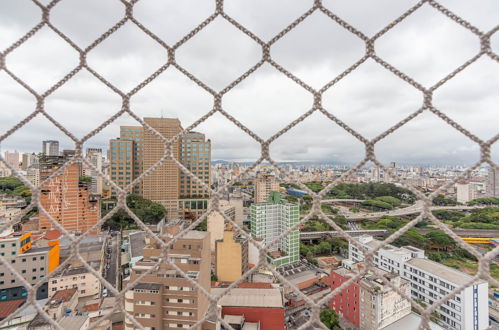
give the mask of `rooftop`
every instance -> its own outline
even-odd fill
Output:
[[[59,320],[58,323],[62,329],[81,329],[85,323],[88,319],[88,316],[66,316]]]
[[[181,237],[184,239],[202,239],[209,235],[209,232],[204,231],[200,231],[193,230],[189,231],[183,236]]]
[[[421,316],[414,313],[411,313],[382,329],[385,330],[389,330],[410,329],[418,329],[422,321]],[[443,330],[443,328],[434,323],[430,321],[429,323],[430,327],[431,330]]]
[[[70,300],[77,292],[77,289],[73,288],[71,289],[66,289],[57,291],[52,297],[51,303],[53,301],[62,302],[66,302]]]
[[[10,315],[15,311],[22,305],[26,302],[25,298],[20,300],[4,301],[0,302],[0,320],[4,319]]]
[[[433,274],[458,286],[465,284],[473,277],[469,275],[452,268],[427,259],[419,258],[414,258],[410,260],[409,259],[408,264],[412,265],[422,270]]]
[[[129,233],[129,246],[130,256],[131,258],[138,257],[143,255],[143,250],[146,245],[145,239],[146,235],[146,231],[143,231],[139,232]]]
[[[219,300],[219,304],[226,307],[254,307],[277,308],[283,308],[283,298],[280,289],[276,288],[268,289],[262,289],[234,288]],[[212,288],[210,292],[214,295],[218,295],[224,292],[227,289],[221,288]]]

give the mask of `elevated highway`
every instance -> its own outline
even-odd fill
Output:
[[[308,240],[321,239],[335,237],[342,237],[337,231],[323,231],[319,232],[300,232],[300,240]],[[353,237],[364,235],[379,236],[385,236],[389,231],[381,229],[379,230],[350,230],[344,231],[348,234]]]

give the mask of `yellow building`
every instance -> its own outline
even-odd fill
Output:
[[[248,258],[247,243],[241,239],[234,236],[234,232],[230,231],[225,231],[223,234],[223,240],[218,240],[216,243],[216,274],[219,282],[233,282],[239,279],[243,273],[247,271],[248,263]]]

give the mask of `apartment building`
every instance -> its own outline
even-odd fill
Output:
[[[290,228],[299,222],[299,206],[287,202],[281,198],[279,192],[271,192],[267,203],[257,203],[251,205],[251,235],[255,238],[262,239],[264,244],[271,242],[277,237]],[[279,243],[268,249],[269,253],[269,262],[278,267],[299,261],[299,247],[300,241],[298,227],[279,241]]]
[[[59,156],[59,142],[55,140],[45,140],[47,141],[42,141],[42,153],[46,156]]]
[[[91,193],[97,195],[102,195],[103,189],[103,178],[98,175],[97,171],[102,172],[103,168],[103,160],[102,149],[98,148],[88,148],[87,150],[86,159],[98,170],[95,170],[87,166],[83,166],[83,175],[88,176],[92,178],[91,185]]]
[[[279,192],[279,182],[274,174],[266,172],[259,172],[256,176],[254,184],[254,199],[255,203],[265,203],[269,197],[271,192]]]
[[[117,184],[121,188],[123,188],[130,184],[134,179],[134,164],[136,161],[134,151],[136,147],[135,142],[131,140],[111,139],[109,143],[108,160],[109,158],[109,172],[111,180]],[[117,194],[114,190],[112,194]]]
[[[491,197],[495,197],[499,198],[499,170],[495,169],[496,168],[489,167],[488,173],[487,190],[487,195]]]
[[[137,178],[143,171],[143,148],[144,130],[142,126],[120,126],[120,139],[122,140],[133,141],[132,152],[133,157],[132,166],[133,169],[130,182]],[[134,193],[141,195],[142,193],[142,181],[134,187]]]
[[[16,151],[12,152],[6,151],[4,154],[4,159],[6,163],[10,165],[13,169],[18,170],[20,169],[20,156],[19,152]]]
[[[223,282],[233,282],[238,280],[248,269],[248,242],[244,238],[235,236],[234,231],[225,231],[223,234],[223,239],[216,242],[216,247],[215,251],[216,257],[216,273],[218,281]]]
[[[0,254],[17,272],[23,276],[26,281],[32,285],[44,280],[59,264],[59,255],[60,247],[57,242],[48,247],[32,248],[32,244],[31,233],[13,233],[0,239]],[[18,278],[4,265],[0,265],[0,301],[4,301],[22,299],[27,297],[26,290]],[[36,299],[45,299],[48,295],[47,283],[45,283],[38,288],[36,295]]]
[[[226,222],[224,216],[230,220],[235,221],[236,209],[227,201],[220,200],[219,203],[219,208],[221,213],[217,212],[212,212],[208,215],[207,220],[207,229],[210,234],[210,245],[211,251],[215,251],[216,241],[223,239],[226,228]]]
[[[40,203],[52,218],[61,226],[68,231],[81,234],[87,231],[99,221],[100,217],[100,196],[92,194],[91,187],[91,182],[86,182],[81,180],[82,169],[80,163],[72,163],[66,167],[57,175],[41,187]],[[40,169],[41,180],[44,180],[57,171],[59,168],[68,157],[45,157]],[[54,224],[43,212],[39,212],[39,230],[46,231],[56,229]],[[96,228],[91,232],[96,233],[100,230]]]
[[[394,273],[409,281],[411,285],[411,295],[413,299],[418,300],[427,305],[432,304],[456,288],[466,284],[473,278],[469,275],[425,258],[424,251],[410,246],[398,248],[389,244],[377,252],[374,258],[375,265],[385,271]],[[436,312],[440,315],[440,321],[450,328],[459,330],[476,329],[480,330],[488,328],[488,285],[486,281],[480,280],[468,286],[453,298],[444,303]],[[370,236],[364,235],[356,238],[358,243],[370,251],[381,243]],[[350,244],[349,249],[349,260],[360,263],[365,259],[361,250]]]
[[[125,310],[133,315],[140,324],[147,329],[169,329],[188,328],[204,317],[209,305],[207,297],[196,288],[185,278],[168,264],[164,262],[150,274],[146,276],[132,289],[125,294]],[[210,291],[210,263],[209,233],[200,231],[190,231],[174,243],[167,256],[169,261],[179,267],[190,279],[195,281],[208,292]],[[124,284],[135,280],[142,274],[154,266],[161,254],[161,247],[152,239],[146,238],[146,245],[143,250],[143,259],[137,262],[131,271],[130,277],[126,279]],[[175,221],[166,224],[162,221],[158,226],[160,230],[160,235],[166,243],[184,228],[181,221]],[[196,329],[212,329],[213,324],[205,323]],[[125,329],[134,329],[133,325],[125,318]]]
[[[90,297],[100,295],[102,287],[102,285],[99,279],[85,267],[81,266],[82,267],[67,267],[54,275],[49,281],[48,286],[48,291],[50,296],[54,295],[57,292],[72,289],[77,290],[78,297]]]

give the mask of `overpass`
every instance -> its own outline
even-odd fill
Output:
[[[499,230],[479,229],[461,229],[457,228],[451,230],[456,234],[461,237],[468,238],[486,238],[491,239],[499,237]],[[430,229],[423,229],[415,228],[417,232],[423,235],[424,235],[431,231],[438,230],[440,230],[438,228]]]
[[[311,240],[324,238],[339,237],[343,237],[336,231],[322,231],[318,232],[300,232],[300,240]],[[382,236],[386,235],[389,231],[382,229],[378,230],[347,230],[344,232],[353,237],[364,235],[378,236]]]
[[[416,203],[407,207],[403,208],[380,212],[365,213],[361,212],[356,213],[354,212],[340,212],[339,215],[343,215],[347,220],[376,219],[386,216],[401,216],[418,214],[422,212],[424,208],[422,201],[417,201]],[[471,206],[462,205],[458,206],[431,206],[429,210],[462,210],[460,211],[487,207],[485,206]],[[358,201],[362,202],[362,200],[350,200],[332,199],[330,200],[323,200],[322,203],[334,203],[338,201]]]

